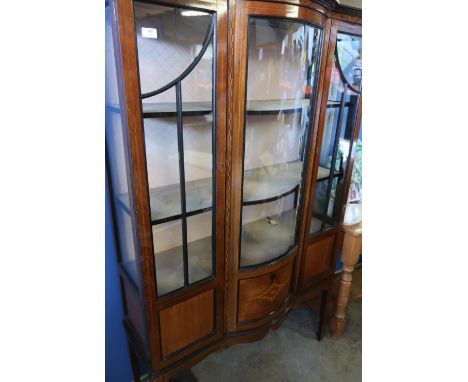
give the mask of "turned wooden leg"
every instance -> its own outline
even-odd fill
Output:
[[[350,292],[351,290],[352,274],[354,266],[343,265],[343,271],[340,279],[337,299],[336,306],[336,310],[331,320],[330,325],[330,331],[333,337],[337,338],[343,335],[345,329],[346,323],[346,309],[348,304]]]
[[[128,343],[128,348],[130,359],[133,377],[133,381],[136,382],[141,382],[138,358],[135,352],[130,343]]]
[[[330,331],[333,338],[338,338],[343,335],[346,325],[346,311],[349,299],[351,289],[352,277],[352,273],[357,262],[362,249],[361,226],[360,224],[355,226],[350,226],[344,229],[345,231],[345,235],[342,252],[342,260],[343,268],[339,283],[339,286],[335,312],[330,321]]]

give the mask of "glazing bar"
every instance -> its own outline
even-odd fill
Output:
[[[178,144],[179,164],[180,186],[181,204],[182,226],[183,252],[184,287],[188,287],[189,283],[188,270],[188,258],[187,235],[187,227],[186,204],[185,181],[184,158],[183,128],[181,83],[179,80],[175,85],[176,95],[177,125],[177,136]]]

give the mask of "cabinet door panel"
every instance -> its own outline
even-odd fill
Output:
[[[322,133],[318,167],[315,183],[315,192],[312,207],[312,214],[309,233],[314,234],[336,226],[341,212],[341,207],[345,202],[345,180],[350,170],[348,166],[356,127],[356,121],[360,100],[362,69],[361,57],[362,51],[362,38],[353,34],[339,32],[331,34],[335,38],[334,55],[331,71],[331,75],[325,109],[324,124]]]
[[[161,310],[160,315],[161,339],[162,355],[165,357],[189,345],[210,335],[214,334],[214,290],[208,291],[168,308]]]
[[[313,243],[308,245],[305,252],[305,256],[302,285],[305,286],[315,278],[330,269],[335,244],[336,234],[331,234]]]
[[[261,318],[272,312],[280,306],[286,299],[289,293],[289,289],[292,273],[292,261],[289,265],[285,266],[270,274],[262,276],[245,279],[239,281],[239,301],[238,320],[239,322],[256,320]]]
[[[290,253],[295,246],[302,190],[302,183],[311,112],[313,108],[315,81],[322,29],[300,21],[265,17],[250,17],[248,23],[247,51],[248,55],[247,66],[244,142],[240,260],[240,267],[244,268],[266,264]]]
[[[134,5],[135,25],[139,65],[140,86],[144,124],[145,147],[150,203],[158,296],[188,288],[197,282],[210,278],[214,272],[215,205],[214,201],[215,121],[216,109],[214,101],[215,53],[215,35],[216,15],[207,11],[185,9],[136,1]]]

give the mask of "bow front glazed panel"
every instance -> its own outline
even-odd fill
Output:
[[[310,9],[292,5],[251,1],[241,1],[236,3],[233,69],[234,74],[232,102],[233,114],[232,176],[231,203],[233,210],[230,239],[232,262],[230,281],[228,326],[231,331],[250,330],[280,317],[287,311],[293,277],[294,263],[298,248],[303,209],[304,190],[310,147],[310,139],[314,123],[324,28],[326,21],[324,15]]]
[[[289,254],[296,245],[298,223],[301,210],[300,205],[303,188],[304,170],[312,111],[314,106],[314,93],[321,36],[321,29],[300,21],[267,17],[249,17],[247,46],[248,54],[244,125],[244,141],[242,203],[240,246],[240,267],[244,268],[263,265]]]

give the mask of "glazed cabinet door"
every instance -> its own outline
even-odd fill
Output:
[[[234,204],[233,236],[234,277],[238,291],[237,311],[232,322],[245,323],[261,319],[279,309],[288,297],[293,268],[289,264],[297,250],[299,226],[301,219],[304,182],[315,103],[323,32],[323,20],[318,13],[295,6],[237,1],[234,68],[234,97],[233,186]]]
[[[117,1],[123,76],[134,177],[137,184],[135,194],[141,241],[141,251],[149,326],[153,339],[153,364],[162,368],[222,335],[223,330],[224,250],[224,179],[226,78],[226,3],[217,1],[190,4],[187,8],[180,2],[134,1]],[[120,203],[128,210],[132,209],[123,197]]]
[[[331,30],[326,75],[326,83],[323,94],[319,129],[312,181],[312,195],[308,220],[308,234],[306,238],[306,247],[304,252],[303,279],[304,285],[323,274],[327,272],[333,272],[335,265],[335,257],[340,246],[339,241],[340,233],[337,229],[343,217],[354,155],[354,149],[360,124],[362,65],[362,42],[360,25],[347,24],[341,21],[333,20]]]

